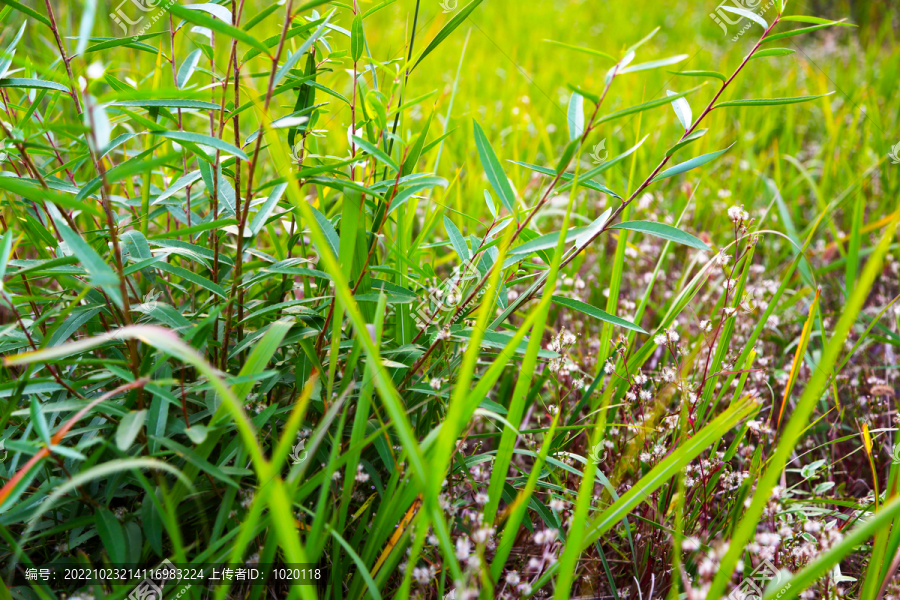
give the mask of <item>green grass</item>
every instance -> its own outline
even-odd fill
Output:
[[[0,280],[0,441],[1,598],[127,598],[141,578],[76,582],[23,580],[24,570],[76,562],[83,567],[238,564],[303,567],[319,574],[313,585],[168,583],[164,597],[441,598],[721,598],[755,578],[765,599],[894,597],[900,530],[896,438],[900,163],[900,69],[895,12],[875,2],[776,3],[722,32],[713,5],[559,2],[255,2],[150,7],[0,0]]]

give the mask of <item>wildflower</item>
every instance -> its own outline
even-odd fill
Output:
[[[443,383],[443,379],[439,377],[435,377],[430,380],[429,385],[433,390],[438,391],[441,389]]]
[[[731,278],[724,280],[723,287],[728,291],[729,291],[733,289],[737,283],[736,279],[729,279]]]
[[[505,579],[508,584],[512,586],[516,586],[520,581],[520,577],[517,571],[509,571],[506,575]]]
[[[667,344],[667,336],[664,334],[659,334],[654,337],[654,343],[659,346],[663,346]]]
[[[604,365],[604,371],[606,374],[610,374],[614,371],[614,366],[612,362],[608,360]]]
[[[436,340],[439,341],[447,340],[451,339],[452,335],[448,328],[444,328],[436,334]]]
[[[556,529],[549,528],[540,531],[536,533],[533,537],[535,543],[539,545],[544,545],[552,543],[556,539],[557,533]]]
[[[676,378],[675,370],[671,367],[667,367],[669,366],[663,368],[661,375],[662,379],[667,382],[674,382]]]
[[[708,333],[712,330],[712,324],[710,320],[705,320],[701,322],[699,326],[701,331]]]
[[[432,577],[431,571],[430,567],[417,567],[413,569],[413,578],[421,585],[426,584]]]
[[[472,539],[477,543],[485,543],[495,532],[494,528],[487,527],[477,529],[472,535]]]
[[[475,501],[477,504],[482,505],[486,504],[489,498],[487,494],[483,492],[479,492],[475,497]]]
[[[666,336],[669,342],[673,344],[679,342],[680,336],[674,328],[671,328],[666,331]]]
[[[735,314],[737,309],[734,307],[726,307],[722,310],[726,317],[730,317],[734,315]]]
[[[698,539],[693,537],[686,537],[682,542],[682,551],[689,552],[697,550],[700,548],[700,543]]]
[[[457,559],[461,560],[465,560],[470,556],[471,552],[471,542],[468,537],[463,535],[456,539],[456,555]]]
[[[531,585],[526,582],[519,585],[517,589],[523,596],[527,596],[531,594],[532,589]]]
[[[357,469],[357,473],[355,477],[355,480],[360,483],[363,483],[369,480],[370,477],[369,474],[364,471],[362,465],[358,465]]]
[[[720,251],[714,258],[716,264],[721,266],[725,266],[731,261],[731,256],[723,251]]]
[[[745,210],[743,205],[739,206],[733,206],[728,209],[728,216],[733,222],[738,223],[749,219],[749,213]]]
[[[551,509],[558,512],[563,510],[566,506],[566,502],[561,499],[557,498],[553,498],[549,505]]]
[[[649,401],[652,397],[652,393],[648,390],[642,390],[640,393],[640,398],[645,401]]]

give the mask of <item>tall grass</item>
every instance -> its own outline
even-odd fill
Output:
[[[677,5],[665,10],[561,2],[553,4],[287,1],[99,5],[0,0],[2,328],[0,332],[0,549],[3,598],[126,598],[142,589],[141,573],[95,573],[87,580],[44,579],[40,569],[174,566],[211,573],[213,566],[260,567],[271,576],[264,584],[235,580],[212,587],[201,577],[163,582],[167,597],[495,598],[875,598],[900,594],[896,432],[899,168],[896,15],[876,4],[812,8],[784,0],[737,10]],[[304,568],[306,585],[292,585],[272,569]]]

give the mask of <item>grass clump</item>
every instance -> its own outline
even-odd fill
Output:
[[[658,14],[575,6],[591,23],[563,22],[555,7],[444,3],[437,7],[327,2],[120,5],[107,17],[97,4],[0,2],[2,137],[0,185],[3,369],[0,373],[0,549],[3,597],[127,598],[169,564],[183,571],[156,583],[165,597],[502,598],[878,598],[895,594],[899,547],[895,416],[898,322],[898,146],[888,141],[897,121],[895,26],[876,4],[853,5],[854,28],[840,2],[815,17],[782,0],[759,10],[719,8],[686,33]],[[234,580],[209,588],[213,567],[262,569],[266,581]],[[90,575],[81,579],[45,579],[40,571],[76,564]]]

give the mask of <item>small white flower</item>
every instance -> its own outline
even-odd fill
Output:
[[[689,552],[697,550],[700,548],[700,542],[697,538],[691,537],[686,537],[682,542],[682,551]]]
[[[102,63],[95,61],[88,68],[86,73],[89,79],[94,80],[101,78],[104,74],[105,68]]]
[[[552,543],[556,539],[557,535],[557,529],[548,528],[540,531],[536,533],[533,537],[535,543],[539,545],[544,545]]]
[[[456,541],[456,556],[458,560],[465,560],[470,556],[471,552],[471,542],[468,537],[464,536],[460,536]]]
[[[509,571],[506,575],[506,582],[512,586],[516,586],[520,581],[520,577],[517,571]]]
[[[558,498],[553,498],[549,504],[550,508],[555,511],[559,512],[565,509],[567,503],[563,500]]]
[[[487,493],[482,492],[480,492],[476,494],[475,498],[475,502],[480,505],[483,505],[487,503],[489,498]]]

